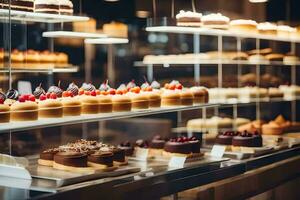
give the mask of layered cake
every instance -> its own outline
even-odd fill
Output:
[[[34,0],[11,0],[10,3],[11,5],[10,6],[12,10],[18,10],[22,11],[33,12],[34,8]],[[2,0],[0,4],[4,9],[8,9],[9,7],[9,1],[6,1]]]
[[[38,114],[39,112],[39,118],[59,118],[63,116],[63,106],[61,101],[57,99],[57,95],[55,93],[51,93],[50,95],[49,93],[49,98],[47,98],[47,95],[41,95],[39,99],[38,105],[39,109]]]
[[[249,32],[253,33],[257,32],[257,22],[253,20],[237,19],[239,20],[234,20],[230,21],[230,30],[237,31]]]
[[[132,156],[134,152],[134,148],[129,141],[125,141],[127,142],[122,142],[122,143],[118,145],[118,148],[123,150],[125,151],[125,155],[128,156]]]
[[[261,134],[260,136],[257,132],[253,133],[250,133],[246,131],[245,131],[233,137],[232,140],[232,145],[234,149],[234,146],[239,147],[262,147],[263,144]]]
[[[129,96],[123,95],[119,95],[117,94],[112,97],[113,109],[114,112],[122,112],[131,111],[132,107],[132,105],[131,98]]]
[[[10,120],[10,106],[6,104],[4,104],[4,103],[6,99],[6,95],[0,91],[0,123],[2,123],[9,122]]]
[[[164,149],[163,155],[169,157],[173,155],[184,156],[195,154],[199,154],[200,152],[200,148],[201,144],[200,141],[194,138],[178,137],[180,138],[171,139],[165,144]]]
[[[193,103],[195,104],[199,104],[208,103],[209,99],[209,95],[208,90],[204,87],[194,86],[196,87],[192,87],[191,90],[193,94],[194,98],[194,102]]]
[[[260,34],[261,32],[261,34],[276,35],[277,33],[277,25],[269,22],[262,22],[264,23],[259,23],[257,26],[257,28]]]
[[[11,113],[11,121],[33,121],[38,119],[38,105],[35,101],[35,99],[34,95],[20,95],[18,101],[17,101],[11,105],[10,109]]]
[[[54,149],[49,149],[45,150],[41,153],[40,154],[40,158],[38,159],[38,163],[39,165],[48,166],[52,167],[53,166],[54,156],[56,154],[61,151],[62,151],[61,149],[57,148],[52,148]]]
[[[128,36],[128,26],[125,24],[118,22],[110,22],[112,23],[104,24],[103,27],[103,33],[111,37],[120,38],[127,38]]]
[[[59,4],[60,6],[59,0],[35,0],[34,3],[34,11],[40,13],[46,13],[55,14],[59,14]]]
[[[263,55],[258,54],[254,54],[250,56],[249,55],[248,61],[249,59],[249,62],[254,64],[262,62],[266,62],[269,60]]]
[[[188,106],[193,105],[194,100],[194,96],[191,90],[187,89],[183,89],[180,93],[180,97],[181,105]]]
[[[213,14],[206,15],[201,18],[203,26],[205,27],[212,28],[222,29],[226,29],[228,28],[230,19],[228,17],[224,16],[220,13],[211,13]]]
[[[200,13],[188,11],[184,11],[182,10],[176,15],[177,25],[178,26],[185,26],[200,27],[201,25],[201,20],[202,14]]]
[[[73,13],[73,3],[69,0],[59,0],[59,13],[62,15],[72,15]]]

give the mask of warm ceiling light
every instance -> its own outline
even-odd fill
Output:
[[[110,2],[118,2],[120,0],[105,0],[103,1]]]
[[[267,0],[249,0],[249,2],[254,3],[263,3],[269,1]]]
[[[146,11],[139,10],[141,11],[136,11],[136,16],[140,18],[146,18],[150,16],[150,12]]]

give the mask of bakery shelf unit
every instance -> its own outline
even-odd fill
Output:
[[[204,105],[184,106],[174,107],[170,107],[142,110],[137,110],[129,112],[117,112],[109,113],[93,114],[77,116],[59,118],[51,119],[38,119],[40,120],[29,122],[31,123],[25,122],[3,123],[0,127],[0,133],[16,132],[18,131],[31,130],[35,129],[52,127],[59,126],[74,124],[78,124],[92,122],[96,122],[110,120],[126,118],[140,117],[143,116],[160,114],[167,113],[184,111],[200,109],[205,108],[212,108],[217,106],[220,104],[202,104]]]
[[[85,16],[81,16],[63,15],[56,14],[38,13],[30,12],[13,10],[5,9],[0,9],[0,19],[8,20],[7,19],[10,14],[10,19],[13,21],[29,22],[33,22],[52,23],[70,22],[79,21],[85,21],[89,20],[89,18]]]

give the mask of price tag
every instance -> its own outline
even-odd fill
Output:
[[[222,158],[225,152],[226,148],[226,146],[222,145],[214,145],[211,151],[211,156],[218,158]]]
[[[184,167],[185,162],[187,157],[183,156],[172,156],[169,162],[168,166],[171,167],[180,168]]]
[[[135,154],[138,159],[144,161],[146,161],[148,157],[149,151],[149,149],[143,148],[137,148],[136,150],[136,154]]]
[[[30,82],[26,81],[18,81],[18,90],[20,94],[32,94],[32,87]]]

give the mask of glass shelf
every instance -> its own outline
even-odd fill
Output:
[[[43,32],[42,36],[44,37],[53,38],[83,38],[81,39],[88,38],[107,38],[107,35],[106,35],[102,33],[93,33],[81,32],[63,31],[50,31],[48,32]]]
[[[39,13],[29,12],[23,11],[11,10],[10,15],[11,13],[11,20],[15,21],[26,22],[36,22],[53,23],[68,22],[81,21],[85,21],[89,20],[89,17],[83,16],[62,15],[56,14]],[[9,10],[7,9],[0,9],[0,19],[4,20],[8,20]]]
[[[77,66],[69,65],[65,65],[67,66],[56,68],[58,67],[46,68],[39,68],[33,67],[35,68],[24,67],[12,68],[11,72],[14,73],[73,73],[78,72],[79,67]],[[9,69],[7,68],[0,68],[0,73],[8,73],[9,71]]]
[[[105,38],[91,39],[85,39],[85,43],[88,44],[126,44],[130,41],[126,38],[111,38],[107,37],[109,38]]]

